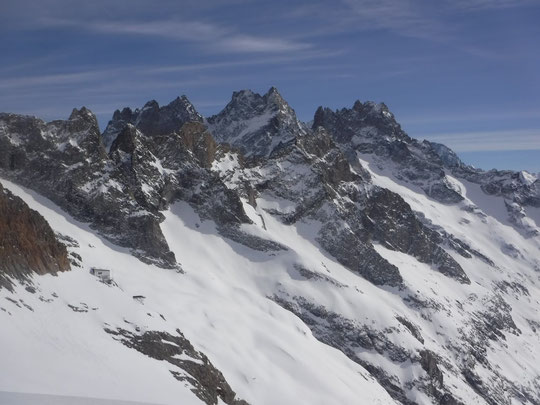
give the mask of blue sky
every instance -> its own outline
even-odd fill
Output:
[[[48,120],[67,117],[73,107],[87,106],[95,112],[103,127],[116,108],[141,106],[150,98],[166,104],[178,95],[186,94],[201,113],[208,115],[218,112],[230,99],[232,91],[247,88],[263,93],[274,84],[296,111],[301,120],[310,121],[318,105],[334,108],[350,107],[356,99],[382,101],[388,105],[409,135],[441,142],[453,148],[469,163],[488,169],[494,167],[540,172],[540,0],[403,0],[263,1],[247,0],[171,1],[118,0],[83,2],[60,0],[2,0],[0,19],[0,111],[34,114]]]

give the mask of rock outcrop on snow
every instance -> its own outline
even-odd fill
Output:
[[[29,281],[32,275],[54,274],[69,270],[70,266],[66,247],[59,241],[47,222],[39,213],[29,208],[24,201],[7,190],[0,183],[0,287],[11,289],[15,281]]]
[[[174,378],[181,382],[186,380],[193,386],[192,390],[206,405],[217,405],[218,401],[230,405],[250,405],[245,401],[237,398],[236,394],[231,388],[222,374],[209,360],[206,355],[196,350],[178,329],[175,334],[157,331],[147,331],[142,334],[132,333],[125,329],[119,328],[115,330],[107,329],[104,330],[126,346],[157,360],[169,363],[183,371],[171,371]]]

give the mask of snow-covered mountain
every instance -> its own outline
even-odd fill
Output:
[[[87,397],[105,405],[133,401],[150,404],[540,404],[540,180],[528,172],[481,171],[463,163],[447,146],[409,138],[384,104],[356,102],[352,108],[335,111],[320,107],[310,128],[300,120],[274,87],[263,96],[247,90],[234,93],[231,102],[217,115],[204,119],[184,96],[161,108],[154,100],[141,109],[117,111],[102,135],[94,115],[86,109],[74,110],[68,120],[47,123],[33,117],[0,113],[0,321],[3,329],[0,335],[0,403],[77,403]],[[112,280],[100,280],[95,269],[109,270]]]
[[[233,93],[231,100],[219,114],[209,117],[207,121],[210,130],[218,142],[227,143],[240,149],[245,156],[259,156],[266,157],[278,146],[291,141],[297,137],[306,134],[307,130],[306,126],[298,120],[294,111],[282,97],[276,88],[272,86],[266,94],[262,95],[255,93],[250,90],[244,90]]]

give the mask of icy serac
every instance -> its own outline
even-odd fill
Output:
[[[540,179],[528,172],[484,171],[466,165],[445,145],[416,140],[405,133],[385,104],[358,101],[349,109],[317,108],[311,128],[302,123],[274,87],[262,96],[249,90],[237,91],[221,112],[205,120],[184,95],[162,108],[153,100],[142,108],[117,110],[101,135],[94,115],[86,109],[74,110],[69,120],[46,123],[34,117],[0,113],[0,212],[19,212],[25,220],[0,225],[16,233],[29,221],[44,232],[43,250],[53,252],[26,264],[18,259],[26,247],[17,236],[2,239],[1,253],[17,265],[0,267],[0,357],[10,366],[0,373],[0,391],[44,392],[48,386],[67,387],[47,393],[172,404],[426,404],[450,405],[481,404],[540,404]],[[94,267],[111,269],[115,282],[107,286],[88,273]],[[39,371],[45,364],[53,370],[45,375]],[[45,265],[55,276],[42,276]],[[87,368],[77,367],[83,358]]]

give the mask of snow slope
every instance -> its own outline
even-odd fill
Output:
[[[156,404],[128,401],[122,401],[98,399],[99,398],[65,396],[34,394],[8,392],[0,392],[0,403],[6,405],[76,405],[156,405]]]
[[[120,344],[104,331],[104,327],[120,327],[134,331],[161,330],[173,333],[177,328],[221,370],[239,397],[253,404],[296,404],[299,398],[310,404],[354,403],[361,398],[362,402],[376,404],[394,403],[389,396],[365,370],[338,351],[319,342],[299,319],[267,298],[280,284],[290,278],[285,264],[305,252],[287,252],[280,258],[271,253],[246,252],[246,248],[218,237],[211,222],[201,222],[193,210],[184,204],[175,204],[166,215],[163,231],[182,264],[186,275],[144,264],[122,249],[105,242],[85,225],[74,220],[43,197],[2,179],[5,187],[25,200],[30,207],[39,211],[55,231],[73,237],[80,245],[72,249],[82,257],[82,266],[57,277],[47,276],[35,278],[36,293],[29,292],[21,285],[13,292],[0,290],[0,320],[3,331],[0,335],[0,356],[6,372],[0,373],[0,390],[8,391],[168,404],[179,403],[185,404],[200,403],[188,384],[179,382],[170,375],[171,365],[145,356]],[[89,272],[90,267],[111,268],[117,287],[108,286],[97,281]],[[144,305],[131,297],[144,295]],[[293,234],[287,237],[300,239]]]

